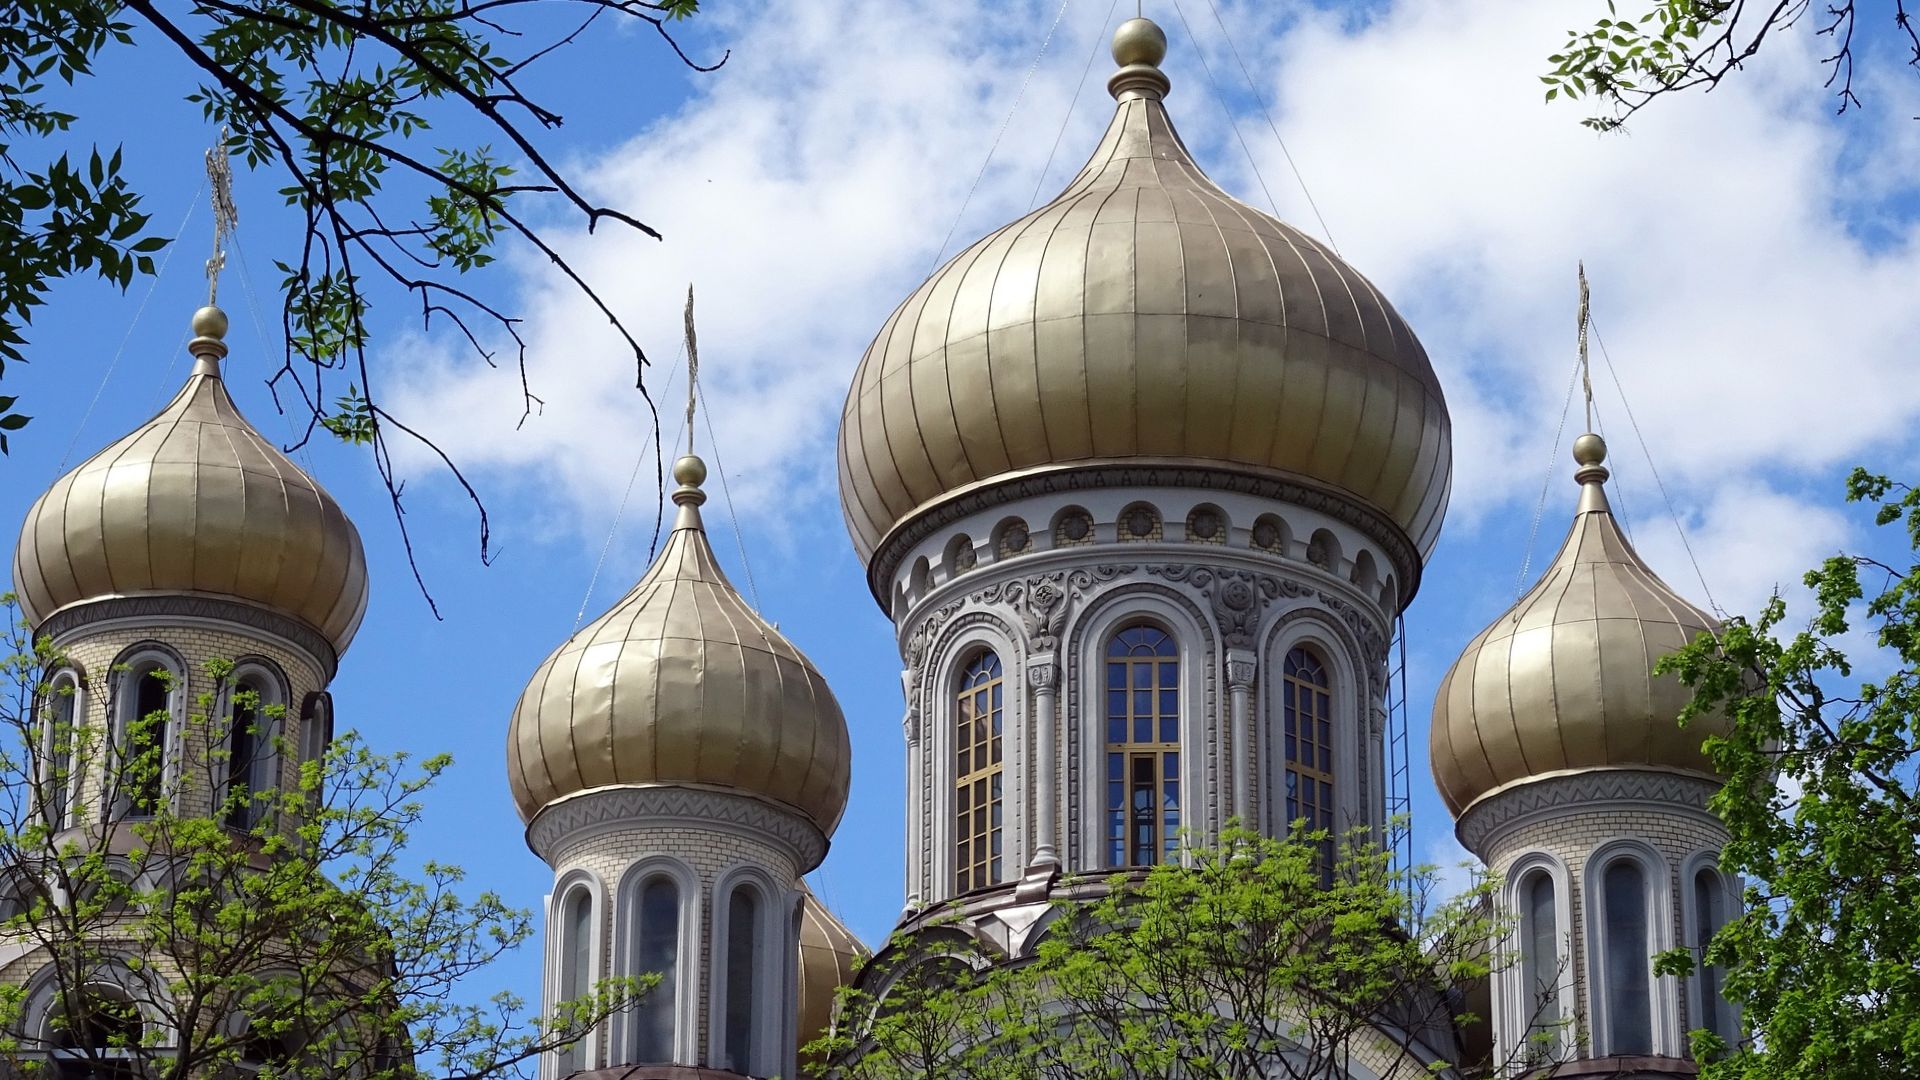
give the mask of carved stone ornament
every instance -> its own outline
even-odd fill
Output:
[[[1130,535],[1142,538],[1149,536],[1153,532],[1154,520],[1152,512],[1143,507],[1136,507],[1128,513],[1125,522]]]
[[[1005,554],[1016,554],[1026,551],[1030,542],[1030,533],[1025,523],[1017,521],[1009,526],[1003,535],[1002,544],[1002,549]]]
[[[1149,572],[1171,581],[1187,583],[1201,590],[1208,599],[1226,645],[1231,648],[1250,648],[1254,643],[1266,601],[1283,597],[1299,597],[1307,594],[1310,590],[1296,582],[1243,570],[1225,570],[1181,564],[1149,568]]]
[[[1027,668],[1027,677],[1029,685],[1037,692],[1049,692],[1057,689],[1059,674],[1059,665],[1050,657],[1041,661],[1030,663]]]
[[[955,563],[957,570],[964,572],[973,569],[977,563],[977,554],[971,543],[961,545],[955,555]]]
[[[1279,527],[1273,522],[1268,520],[1263,520],[1255,524],[1252,535],[1253,542],[1258,548],[1272,550],[1277,548],[1281,539]]]
[[[1063,535],[1070,541],[1077,542],[1085,540],[1091,534],[1092,524],[1090,517],[1084,513],[1073,513],[1063,521],[1061,526]]]
[[[551,803],[537,814],[527,828],[528,845],[544,859],[551,861],[563,846],[599,831],[647,829],[689,824],[734,833],[784,848],[804,873],[824,859],[827,843],[819,829],[801,815],[771,802],[721,790],[675,786],[634,786],[593,789]]]
[[[868,588],[885,609],[894,579],[906,557],[928,537],[973,514],[1023,499],[1097,490],[1139,491],[1151,488],[1189,488],[1245,494],[1287,503],[1334,519],[1356,529],[1381,546],[1391,564],[1404,597],[1416,594],[1424,562],[1404,531],[1388,517],[1344,492],[1285,477],[1255,475],[1244,470],[1212,468],[1189,464],[1077,464],[1001,480],[946,498],[897,526],[868,560]]]
[[[1498,834],[1527,821],[1570,814],[1590,814],[1599,809],[1616,808],[1641,813],[1665,809],[1703,818],[1719,827],[1720,822],[1707,808],[1708,800],[1722,787],[1718,781],[1685,774],[1623,769],[1592,771],[1539,779],[1493,795],[1474,804],[1459,819],[1455,832],[1465,848],[1485,857]]]
[[[1388,657],[1388,639],[1374,619],[1357,606],[1340,597],[1321,591],[1317,597],[1323,605],[1338,616],[1358,638],[1368,660],[1375,665],[1383,665]]]
[[[1218,515],[1211,511],[1203,510],[1194,515],[1189,527],[1192,535],[1200,540],[1209,541],[1215,538],[1219,533],[1221,524]]]
[[[1234,688],[1250,688],[1255,682],[1258,666],[1253,659],[1230,659],[1226,666],[1228,684]]]

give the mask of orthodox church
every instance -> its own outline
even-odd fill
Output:
[[[1203,843],[1233,820],[1275,835],[1297,820],[1333,830],[1389,828],[1388,643],[1419,588],[1449,500],[1452,432],[1440,378],[1412,329],[1376,288],[1318,240],[1229,196],[1202,173],[1172,125],[1161,29],[1134,18],[1114,35],[1113,120],[1083,169],[1059,196],[956,255],[896,307],[854,371],[837,442],[841,503],[872,594],[897,629],[907,774],[904,932],[942,919],[998,964],[1030,955],[1065,884],[1181,859],[1182,834]],[[672,535],[639,583],[541,663],[506,717],[506,774],[531,847],[554,871],[545,940],[547,1001],[573,999],[605,975],[660,973],[646,1001],[543,1064],[543,1075],[651,1080],[811,1075],[797,1050],[828,1027],[837,988],[854,983],[883,996],[865,949],[805,888],[844,811],[853,761],[841,707],[803,652],[749,606],[718,567],[702,521],[706,467],[691,454],[674,463]],[[1652,974],[1652,953],[1705,942],[1738,896],[1716,864],[1727,835],[1705,805],[1719,781],[1699,748],[1704,729],[1674,724],[1687,693],[1652,663],[1715,622],[1652,574],[1609,510],[1604,442],[1579,438],[1571,530],[1539,582],[1465,648],[1441,684],[1430,727],[1432,772],[1464,844],[1497,873],[1514,930],[1488,997],[1491,1035],[1444,1031],[1421,1049],[1429,1062],[1509,1057],[1539,1031],[1554,1032],[1534,1062],[1556,1076],[1691,1076],[1686,1031],[1737,1025],[1710,969],[1684,981]],[[30,510],[12,564],[25,617],[85,668],[131,680],[126,709],[175,708],[205,659],[231,656],[263,700],[288,706],[289,744],[313,756],[329,736],[328,685],[365,609],[368,582],[359,535],[327,493],[240,417],[220,380],[225,317],[212,307],[195,314],[194,374],[163,412],[60,479]],[[113,733],[126,721],[80,695],[73,722]],[[69,812],[103,796],[81,783]]]

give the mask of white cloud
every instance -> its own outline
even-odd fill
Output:
[[[1595,283],[1597,324],[1682,510],[1698,515],[1729,599],[1800,570],[1806,545],[1831,523],[1803,503],[1774,505],[1793,522],[1771,536],[1744,536],[1733,491],[1765,492],[1758,476],[1826,467],[1904,438],[1920,408],[1920,382],[1908,374],[1920,324],[1911,284],[1920,278],[1920,221],[1886,200],[1913,195],[1920,139],[1889,135],[1856,185],[1837,173],[1848,134],[1828,115],[1810,35],[1781,35],[1757,63],[1709,97],[1676,98],[1645,114],[1626,136],[1597,136],[1578,126],[1579,106],[1543,105],[1537,76],[1577,11],[1556,5],[1403,0],[1363,23],[1308,9],[1239,5],[1228,16],[1346,256],[1384,288],[1421,332],[1447,389],[1456,427],[1455,528],[1471,529],[1493,508],[1534,500],[1573,357],[1573,263],[1583,258]],[[724,24],[735,55],[689,102],[592,166],[593,187],[664,229],[667,243],[604,236],[571,249],[667,366],[687,280],[699,285],[704,377],[738,500],[822,521],[833,517],[832,437],[848,380],[872,332],[925,272],[1003,119],[1054,7],[856,0],[842,5],[774,5],[741,12]],[[592,544],[644,441],[647,419],[618,346],[577,296],[530,270],[534,389],[548,404],[520,433],[512,373],[430,364],[406,383],[407,413],[448,417],[435,433],[457,458],[496,480],[537,480]],[[948,252],[1024,209],[1105,11],[1071,11]],[[1169,19],[1175,115],[1194,148],[1228,187],[1260,199],[1177,20]],[[1285,216],[1315,227],[1279,152],[1244,92],[1228,91]],[[1108,112],[1099,57],[1047,185],[1049,195],[1080,161]],[[1195,20],[1217,77],[1239,82],[1209,20]],[[1595,377],[1619,456],[1628,441],[1604,368]],[[1863,216],[1879,230],[1871,244],[1848,231]],[[671,435],[677,406],[660,404]]]

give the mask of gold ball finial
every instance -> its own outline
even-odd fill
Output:
[[[672,467],[671,473],[675,482],[683,486],[697,488],[703,483],[707,475],[707,469],[702,459],[693,455],[687,455],[678,459]]]
[[[1139,64],[1157,68],[1166,56],[1168,43],[1166,35],[1158,25],[1149,19],[1140,17],[1127,20],[1118,27],[1112,39],[1112,56],[1116,63],[1124,67]]]
[[[192,316],[191,327],[195,336],[212,339],[218,341],[223,339],[229,328],[229,319],[225,312],[217,306],[207,305],[196,310]]]
[[[1572,451],[1575,462],[1582,467],[1590,467],[1602,464],[1606,459],[1607,447],[1603,438],[1597,434],[1587,433],[1578,437],[1573,444]]]

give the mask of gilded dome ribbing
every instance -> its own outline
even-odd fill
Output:
[[[196,312],[191,349],[197,361],[183,389],[156,416],[59,479],[29,509],[14,553],[13,578],[24,616],[36,627],[62,609],[116,597],[163,594],[216,596],[259,606],[302,622],[344,652],[361,621],[368,599],[367,567],[359,533],[332,496],[245,421],[227,391],[220,372],[227,318],[215,307]]]
[[[1420,341],[1379,291],[1317,240],[1230,197],[1205,176],[1182,143],[1161,101],[1168,80],[1156,67],[1165,39],[1149,21],[1133,20],[1115,37],[1117,113],[1089,163],[1057,198],[956,255],[898,306],[865,353],[845,404],[839,439],[840,489],[851,534],[862,559],[870,559],[889,534],[943,502],[1018,477],[1089,466],[1162,463],[1209,466],[1300,481],[1362,501],[1393,521],[1423,555],[1436,540],[1450,485],[1450,423],[1440,386]]]
[[[699,514],[704,465],[689,456],[674,464],[678,513],[672,533],[654,565],[626,596],[555,651],[534,673],[512,714],[507,749],[509,779],[521,817],[529,822],[543,807],[568,795],[610,786],[683,784],[716,787],[757,795],[794,808],[830,836],[844,809],[848,793],[850,749],[845,719],[824,679],[805,656],[746,604],[717,565]]]
[[[1574,444],[1581,501],[1569,536],[1541,579],[1507,612],[1473,639],[1439,685],[1430,733],[1430,762],[1440,792],[1455,817],[1487,795],[1548,775],[1596,769],[1649,768],[1716,777],[1701,745],[1707,736],[1728,731],[1723,716],[1703,716],[1680,728],[1676,718],[1692,696],[1673,674],[1654,676],[1654,663],[1719,623],[1669,589],[1637,555],[1614,520],[1605,493],[1604,442],[1587,434]]]

